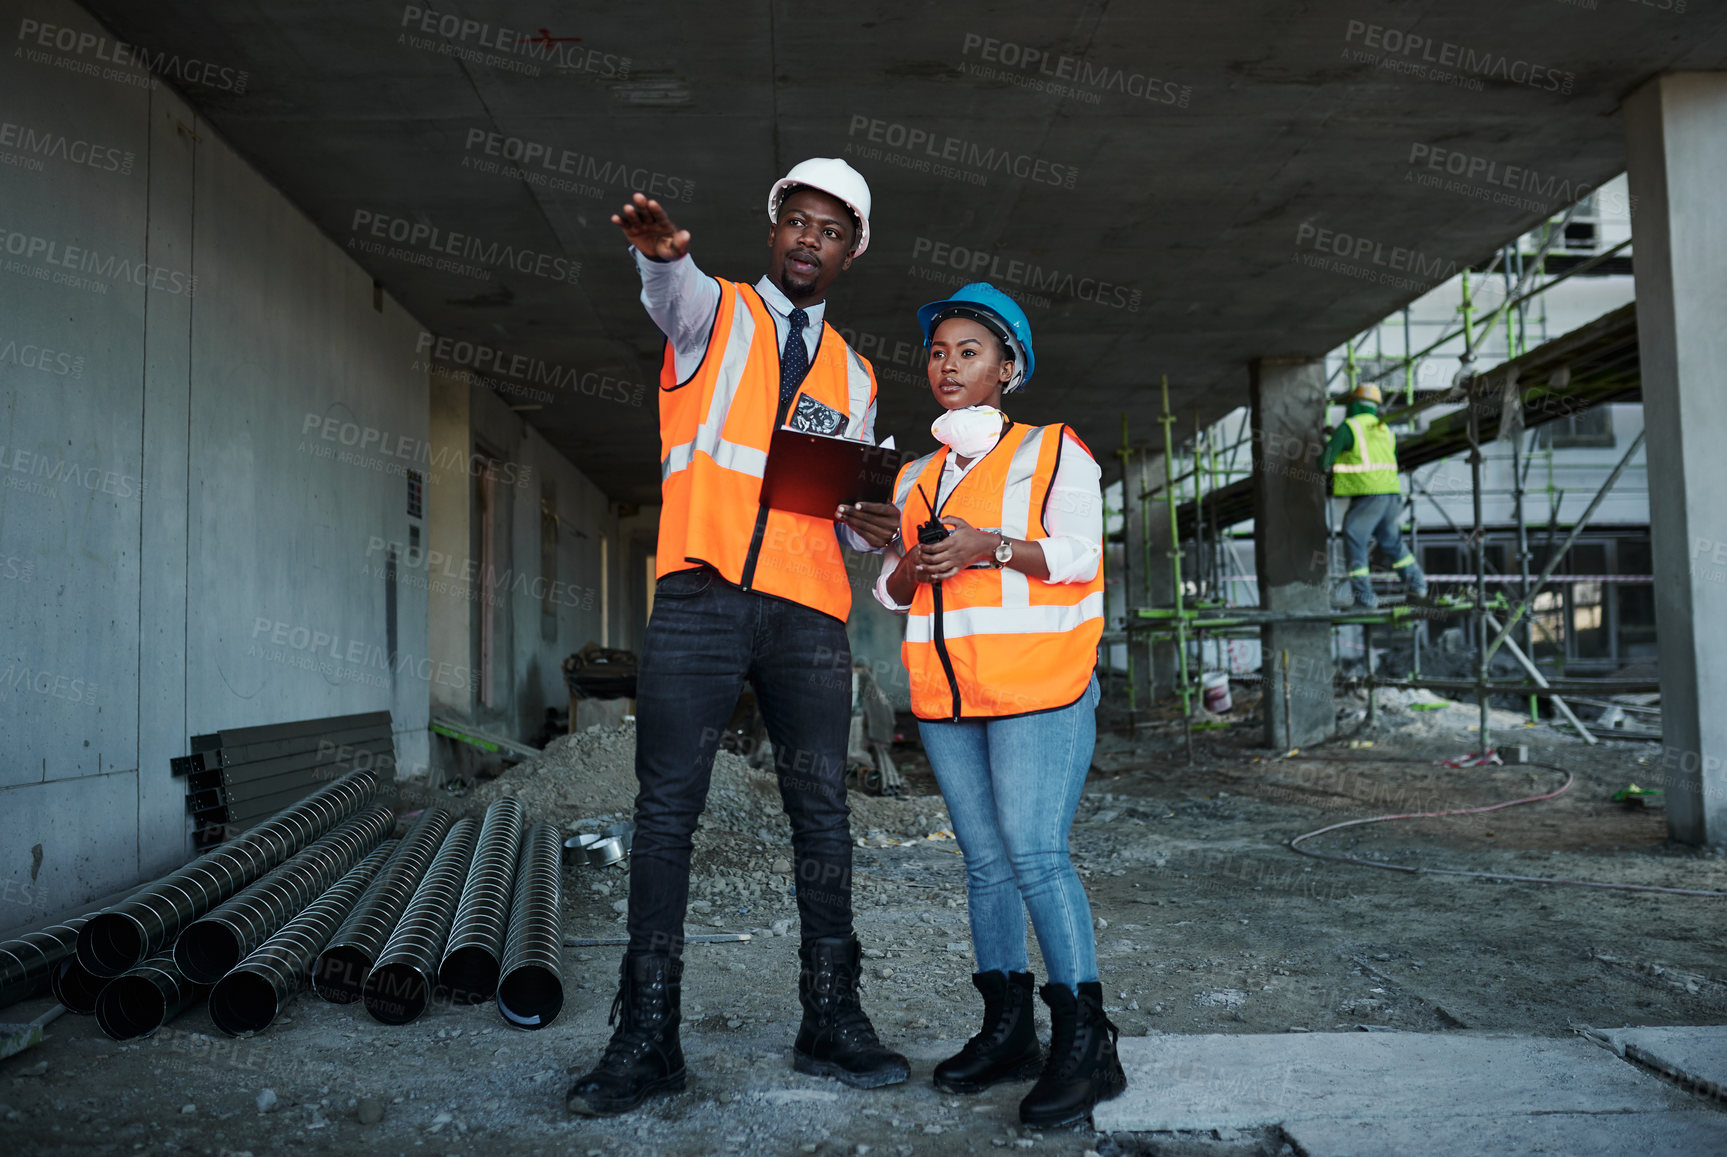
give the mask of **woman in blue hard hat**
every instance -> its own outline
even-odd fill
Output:
[[[1036,368],[1029,323],[1019,305],[988,283],[976,283],[917,311],[926,338],[930,389],[942,412],[931,429],[943,447],[901,468],[894,499],[902,513],[901,537],[887,549],[875,594],[884,605],[909,617],[903,656],[923,742],[965,855],[977,986],[985,1002],[983,1027],[958,1054],[937,1065],[933,1081],[945,1091],[972,1094],[1004,1080],[1039,1078],[1019,1107],[1025,1125],[1051,1127],[1077,1122],[1126,1086],[1115,1048],[1116,1029],[1103,1012],[1090,905],[1068,854],[1068,833],[1093,755],[1098,690],[1094,669],[1103,620],[1102,551],[1103,517],[1099,467],[1085,445],[1065,425],[1031,426],[1011,421],[1001,410],[1002,395],[1022,389]],[[1050,1054],[1044,1059],[1035,1033],[1025,917],[1028,908],[1049,977],[1041,992],[1053,1022]]]

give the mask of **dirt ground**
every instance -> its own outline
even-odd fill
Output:
[[[1372,729],[1360,722],[1360,702],[1342,704],[1340,739],[1294,755],[1262,748],[1251,702],[1231,714],[1228,729],[1197,732],[1190,766],[1178,723],[1108,715],[1072,841],[1097,917],[1101,974],[1110,1013],[1124,1034],[1488,1029],[1560,1036],[1588,1026],[1727,1022],[1727,904],[1711,899],[1396,872],[1306,858],[1288,849],[1291,837],[1349,818],[1495,803],[1574,785],[1554,800],[1467,817],[1375,824],[1318,837],[1307,848],[1426,867],[1727,891],[1727,860],[1667,843],[1663,813],[1609,802],[1626,783],[1658,780],[1659,744],[1611,741],[1592,748],[1550,727],[1496,714],[1503,741],[1528,744],[1537,765],[1449,770],[1434,763],[1473,749],[1473,707],[1417,711],[1392,696]],[[490,1007],[440,1007],[408,1027],[381,1026],[360,1009],[303,998],[270,1030],[239,1042],[222,1037],[198,1008],[141,1042],[113,1044],[87,1019],[62,1016],[45,1044],[0,1064],[0,1138],[19,1152],[205,1153],[872,1154],[876,1157],[1028,1150],[1047,1154],[1275,1154],[1292,1152],[1276,1132],[1102,1136],[1088,1129],[1034,1134],[1017,1127],[1017,1085],[969,1099],[940,1094],[928,1071],[977,1027],[960,858],[919,753],[896,747],[913,794],[898,801],[855,796],[857,926],[869,956],[865,1002],[884,1038],[914,1060],[910,1083],[867,1093],[794,1074],[796,931],[786,829],[773,781],[722,755],[710,815],[699,833],[692,924],[755,933],[748,943],[691,946],[684,991],[689,1090],[610,1121],[574,1120],[563,1110],[563,1089],[603,1048],[619,949],[571,948],[564,1013],[544,1032],[511,1031]],[[474,813],[503,791],[522,796],[533,814],[583,830],[626,813],[632,733],[626,728],[560,740],[542,761],[440,802]],[[619,935],[625,871],[583,868],[566,873],[566,935]],[[8,1021],[36,1015],[45,1001],[8,1009]]]

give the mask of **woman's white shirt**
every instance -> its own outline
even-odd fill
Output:
[[[1060,583],[1089,582],[1096,576],[1102,557],[1103,514],[1100,467],[1090,455],[1078,450],[1068,452],[1069,434],[1064,439],[1044,516],[1047,537],[1036,540],[1042,549],[1049,573],[1048,582]],[[909,604],[898,604],[889,593],[886,584],[904,556],[898,540],[883,550],[881,571],[874,588],[875,597],[885,608],[902,613],[909,610]],[[937,506],[980,459],[973,459],[961,468],[957,455],[948,454],[935,498]]]

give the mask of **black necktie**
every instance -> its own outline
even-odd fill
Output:
[[[789,328],[781,359],[780,402],[782,409],[790,403],[809,368],[808,354],[802,334],[809,320],[806,311],[801,308],[794,308],[789,315]]]

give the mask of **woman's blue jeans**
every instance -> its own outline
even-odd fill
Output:
[[[1028,971],[1025,912],[1029,909],[1050,982],[1070,986],[1098,979],[1092,919],[1088,899],[1068,853],[1068,834],[1094,753],[1099,686],[1095,678],[1077,703],[1065,708],[998,720],[918,723],[923,744],[949,812],[966,864],[969,909],[977,971]]]

